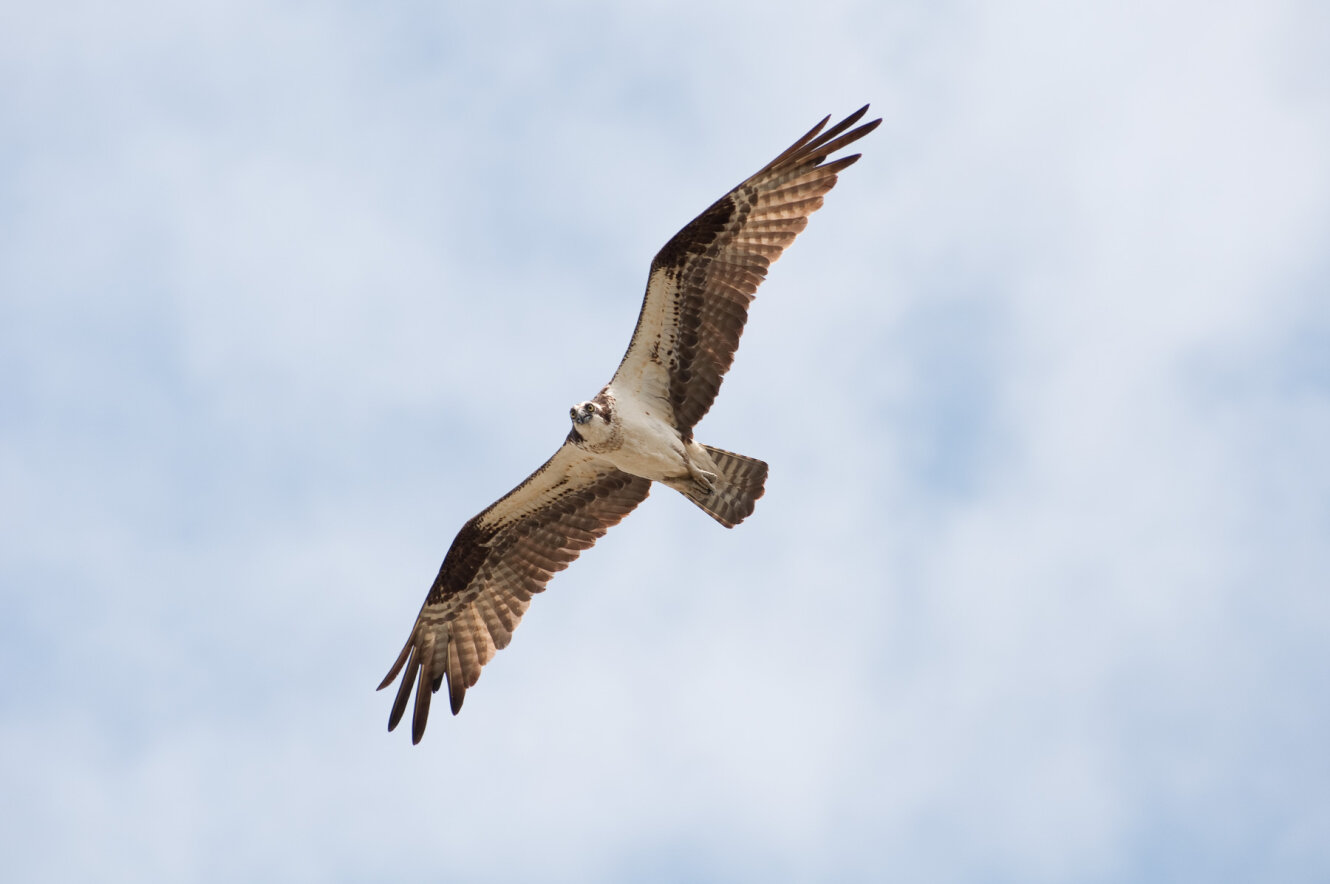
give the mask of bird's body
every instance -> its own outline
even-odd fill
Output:
[[[580,449],[603,459],[622,471],[668,485],[694,480],[704,480],[709,472],[714,479],[714,466],[704,447],[684,436],[665,415],[668,411],[667,404],[632,395],[619,399],[612,386],[606,386],[594,399],[569,409],[574,425],[568,441]]]
[[[418,743],[424,731],[432,694],[447,681],[453,714],[495,651],[507,645],[533,594],[643,500],[655,481],[677,490],[721,524],[731,528],[751,514],[765,487],[766,463],[696,442],[693,427],[708,411],[733,360],[753,296],[768,267],[794,239],[836,181],[836,173],[858,160],[857,154],[827,162],[829,155],[872,131],[881,120],[850,129],[866,112],[867,106],[824,132],[828,117],[769,164],[720,199],[676,234],[654,258],[641,311],[629,348],[613,378],[596,396],[569,409],[572,426],[562,447],[527,480],[463,526],[449,550],[403,650],[379,688],[383,689],[405,672],[390,715],[389,730],[397,727],[415,687],[412,740]]]

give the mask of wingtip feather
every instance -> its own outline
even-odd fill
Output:
[[[426,683],[426,671],[422,668],[416,694],[416,700],[413,713],[412,730],[412,741],[413,745],[419,744],[425,732],[431,700],[432,692]]]
[[[463,673],[456,643],[450,643],[448,650],[447,681],[449,692],[450,707],[453,715],[457,715],[462,707],[466,688],[466,678]]]
[[[419,663],[415,653],[415,646],[409,645],[411,653],[410,658],[406,664],[406,671],[394,701],[389,720],[388,731],[393,731],[400,722],[410,697],[411,691]],[[396,669],[390,675],[396,675]]]
[[[414,635],[405,644],[399,656],[393,664],[389,671],[376,690],[382,690],[392,684],[403,667],[407,662],[413,648],[414,640]]]

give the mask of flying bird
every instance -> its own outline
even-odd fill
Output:
[[[859,159],[859,153],[830,160],[830,156],[878,127],[880,118],[853,128],[867,112],[868,105],[827,129],[828,116],[760,170],[719,199],[672,237],[651,262],[644,301],[628,349],[611,381],[595,396],[570,408],[572,426],[560,449],[525,481],[461,527],[445,557],[401,653],[378,688],[382,690],[403,675],[389,718],[389,731],[399,725],[415,687],[412,743],[423,737],[433,693],[447,683],[451,712],[458,714],[465,695],[496,651],[508,644],[533,595],[646,498],[654,481],[675,489],[728,529],[745,520],[763,494],[768,468],[765,462],[696,442],[693,429],[710,408],[737,349],[750,304],[771,263],[790,245],[837,181],[837,174]]]

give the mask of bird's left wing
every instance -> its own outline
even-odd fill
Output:
[[[637,506],[649,493],[651,481],[622,471],[566,441],[554,456],[519,486],[469,522],[459,532],[447,554],[403,650],[378,689],[385,688],[405,671],[390,714],[389,731],[398,726],[415,686],[416,697],[412,726],[412,743],[419,743],[425,729],[432,693],[438,691],[446,678],[453,715],[460,711],[466,689],[475,684],[484,665],[508,643],[533,594],[543,591],[550,579]]]
[[[795,239],[837,181],[837,174],[858,160],[858,153],[831,160],[829,156],[863,137],[880,125],[880,118],[851,129],[867,112],[867,105],[828,129],[826,118],[759,171],[725,195],[677,233],[653,259],[643,304],[629,348],[611,383],[616,390],[628,390],[670,408],[676,428],[687,437],[710,408],[737,349],[750,304],[769,267]]]

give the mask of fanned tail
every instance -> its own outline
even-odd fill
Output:
[[[702,445],[716,466],[717,476],[710,492],[691,486],[680,489],[686,497],[724,526],[730,528],[740,523],[754,511],[756,501],[764,494],[764,485],[768,472],[768,465],[760,460],[709,446]]]

